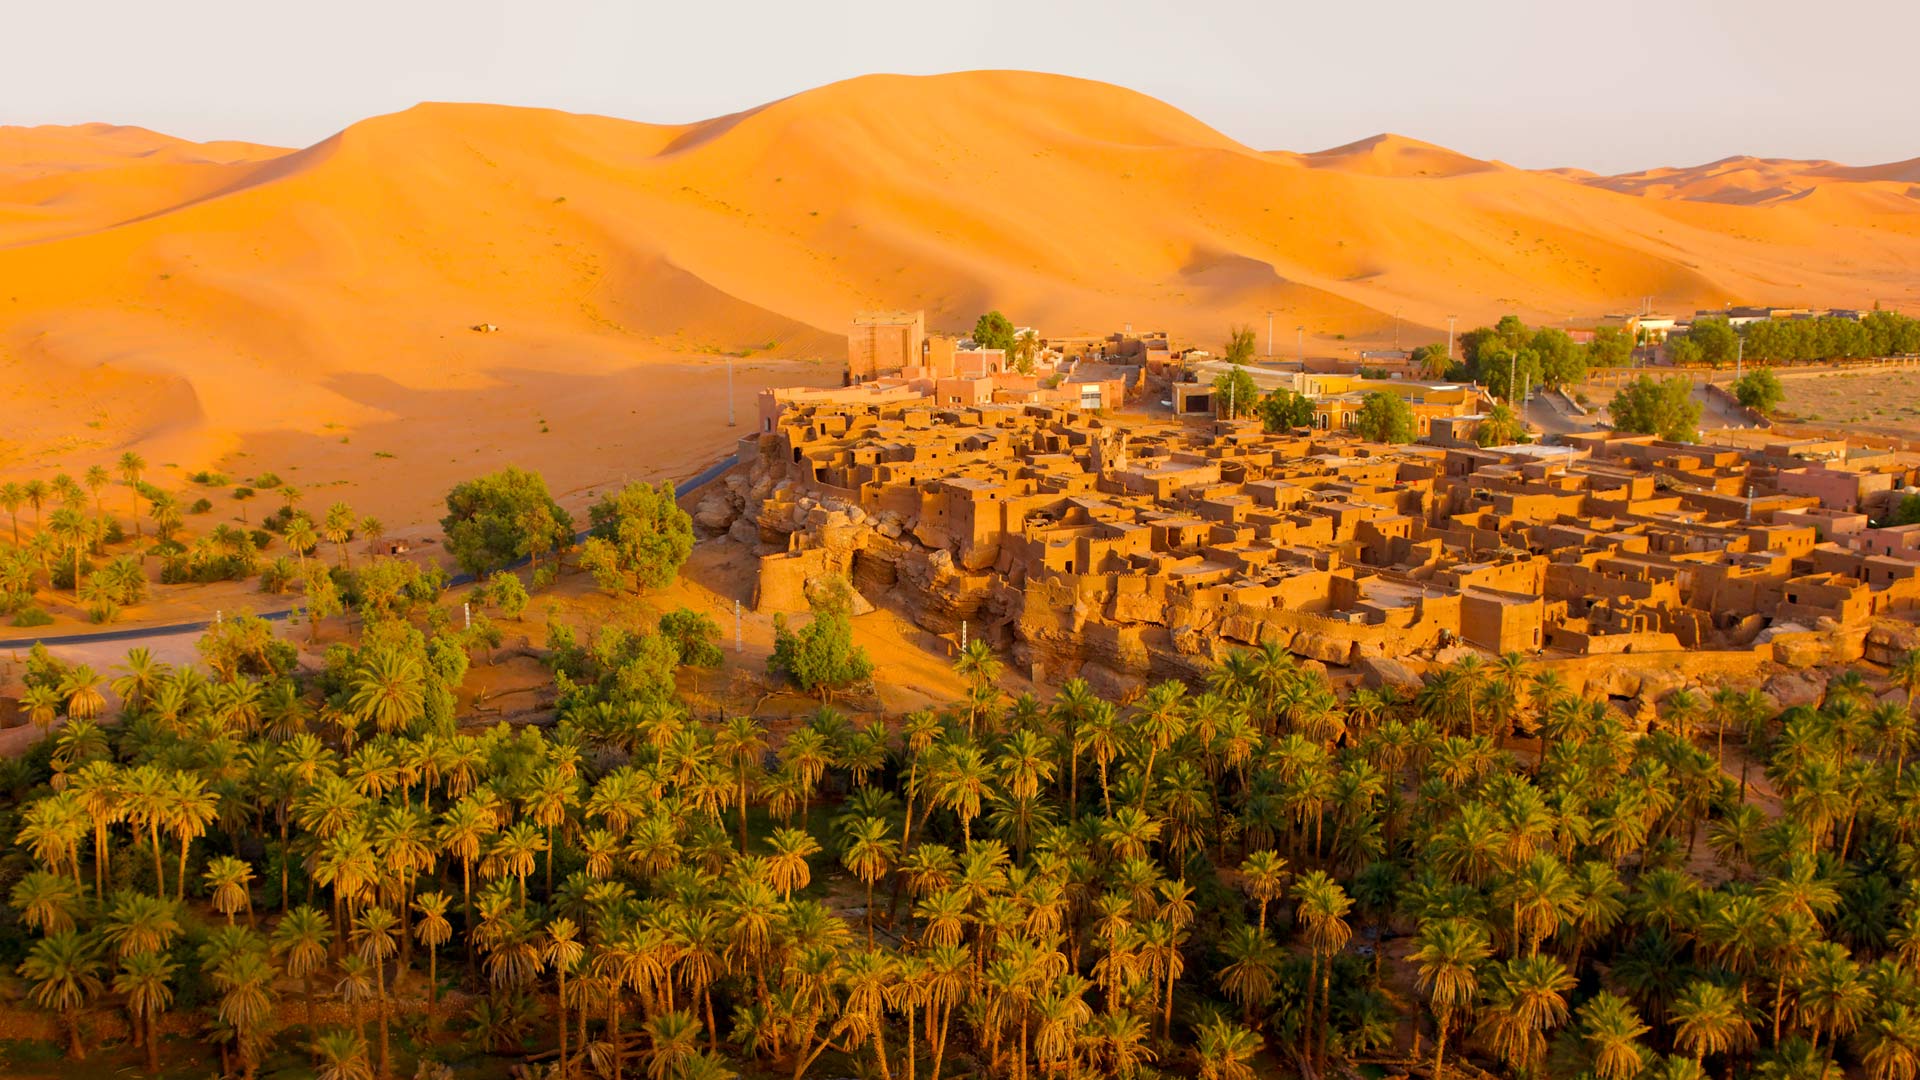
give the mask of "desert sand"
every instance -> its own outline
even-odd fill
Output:
[[[849,313],[871,307],[925,307],[933,326],[961,330],[989,306],[1055,334],[1105,332],[1125,322],[1212,344],[1236,321],[1306,327],[1310,349],[1334,352],[1389,336],[1398,313],[1412,339],[1512,311],[1545,323],[1627,308],[1649,294],[1670,310],[1742,302],[1920,306],[1920,206],[1911,163],[1856,170],[1827,163],[1730,163],[1622,177],[1526,171],[1389,134],[1311,155],[1248,148],[1168,105],[1114,86],[1045,75],[990,72],[922,78],[863,77],[702,123],[663,125],[494,105],[431,104],[367,120],[307,149],[189,143],[133,128],[0,128],[0,397],[13,421],[0,436],[0,474],[76,470],[136,447],[158,466],[273,469],[301,484],[347,484],[337,495],[397,526],[432,519],[436,495],[453,481],[510,460],[546,470],[558,489],[689,473],[726,450],[724,356],[741,354],[734,391],[743,414],[759,384],[835,381]]]

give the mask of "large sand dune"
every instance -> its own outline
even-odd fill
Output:
[[[1059,334],[1153,325],[1211,343],[1234,321],[1303,325],[1322,351],[1389,335],[1397,312],[1415,329],[1516,311],[1546,321],[1621,309],[1650,294],[1669,309],[1736,301],[1920,304],[1920,209],[1914,163],[1855,170],[1824,163],[1740,162],[1615,178],[1521,170],[1390,135],[1311,155],[1252,150],[1165,104],[1116,87],[1041,74],[978,73],[928,78],[864,77],[700,124],[658,125],[501,106],[433,104],[365,121],[305,150],[185,142],[129,128],[0,129],[0,387],[16,420],[0,437],[0,471],[82,465],[142,444],[156,460],[195,464],[247,447],[354,472],[376,448],[416,462],[425,484],[479,454],[570,459],[608,453],[689,461],[725,443],[719,353],[828,360],[800,370],[762,363],[737,389],[743,402],[755,380],[830,379],[849,313],[873,306],[925,307],[934,325],[961,328],[988,305]],[[532,434],[548,407],[589,430]]]

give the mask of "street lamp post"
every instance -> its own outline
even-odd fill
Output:
[[[1304,325],[1296,327],[1297,333],[1297,359],[1304,364]]]
[[[1447,349],[1447,357],[1450,363],[1453,358],[1456,315],[1448,315],[1449,329],[1449,333]]]
[[[1271,309],[1266,313],[1269,322],[1266,349],[1266,355],[1270,360],[1273,354],[1274,320],[1275,312]]]

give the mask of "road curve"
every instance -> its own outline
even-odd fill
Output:
[[[53,647],[130,641],[206,631],[212,624],[212,619],[177,623],[143,626],[41,638],[0,641],[0,651],[27,649],[37,644]],[[709,483],[738,463],[737,453],[719,460],[675,488],[677,496],[686,495]],[[253,613],[256,617],[271,621],[286,620],[298,608],[288,608],[281,610]],[[449,579],[449,587],[468,584],[475,580],[471,574],[459,574]],[[580,531],[575,538],[576,543],[583,541],[589,533]],[[523,565],[528,561],[522,558],[512,566]]]

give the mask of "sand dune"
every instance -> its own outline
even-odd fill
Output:
[[[1737,301],[1920,303],[1920,206],[1894,166],[1849,172],[1829,163],[1746,163],[1609,178],[1524,171],[1391,135],[1309,155],[1254,151],[1168,105],[1117,87],[1052,76],[993,72],[925,78],[862,77],[704,123],[660,125],[503,106],[434,104],[367,120],[305,150],[185,142],[129,128],[0,128],[0,394],[33,414],[0,436],[0,471],[86,464],[135,444],[184,465],[266,445],[286,456],[371,433],[440,471],[460,466],[464,441],[518,437],[463,409],[508,400],[539,413],[548,382],[564,387],[569,415],[591,428],[598,385],[607,425],[649,417],[648,369],[675,380],[682,411],[657,427],[681,456],[728,442],[717,399],[686,391],[724,376],[720,353],[826,360],[798,377],[831,378],[849,313],[868,306],[924,306],[934,326],[964,327],[987,305],[1059,334],[1155,324],[1204,343],[1271,310],[1325,352],[1388,336],[1398,311],[1410,334],[1512,310],[1543,321],[1618,309],[1650,293],[1672,308]],[[611,444],[590,429],[576,448],[584,456]],[[353,472],[352,453],[329,449],[327,466]],[[795,372],[764,365],[753,378],[786,380]],[[647,457],[645,441],[625,441],[620,452]]]

